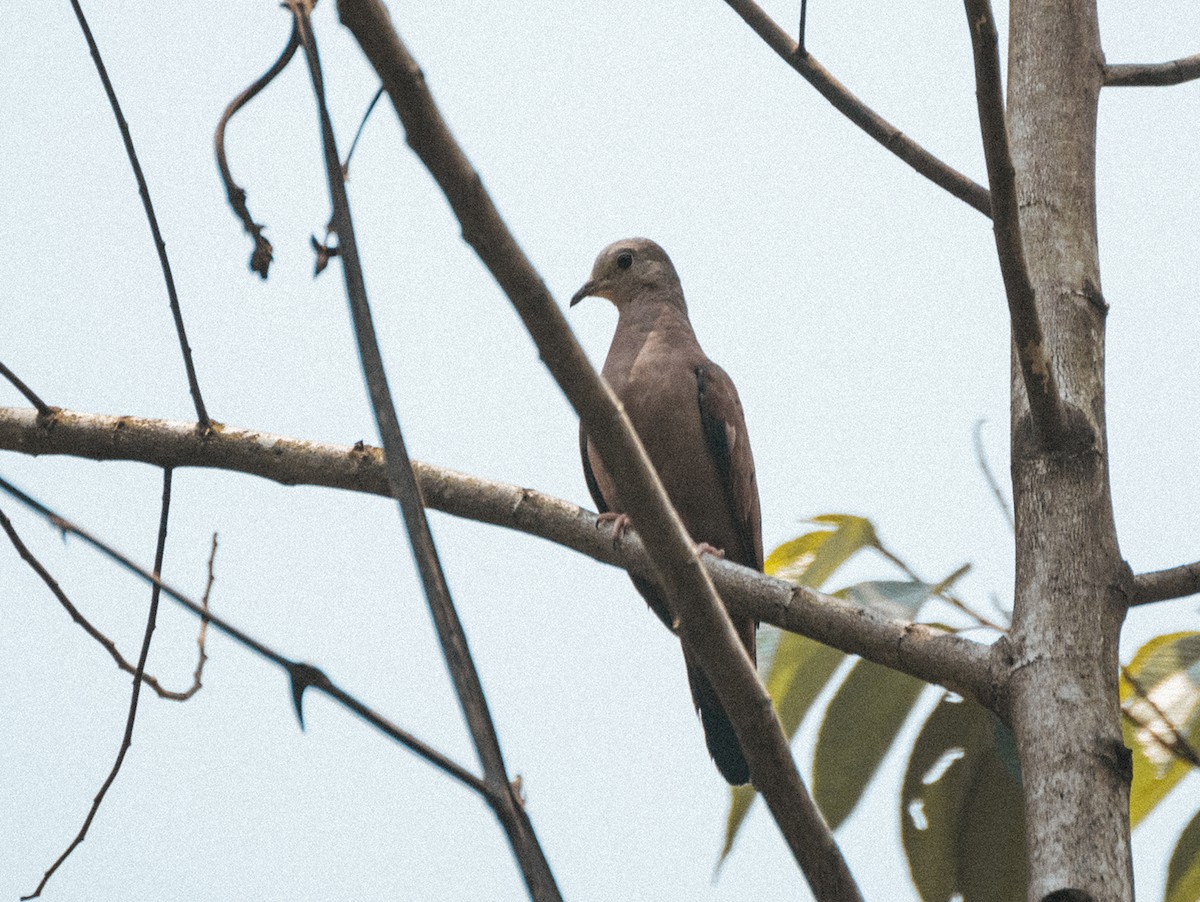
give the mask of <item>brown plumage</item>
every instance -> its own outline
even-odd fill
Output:
[[[599,254],[588,282],[571,299],[572,306],[587,295],[607,298],[617,307],[619,320],[602,373],[625,408],[692,540],[723,550],[727,559],[760,570],[763,563],[760,507],[753,462],[740,401],[730,377],[704,354],[692,330],[680,282],[672,263],[661,247],[646,238],[617,241]],[[722,775],[733,785],[749,781],[748,767],[728,717],[706,676],[684,648],[691,693],[703,725],[708,749]],[[623,514],[620,493],[581,426],[580,448],[587,485],[600,513]],[[651,583],[634,577],[633,582],[654,612],[670,627],[672,622],[662,598]],[[755,656],[755,620],[741,617],[733,623],[752,660]]]

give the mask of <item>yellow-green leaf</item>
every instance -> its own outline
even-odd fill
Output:
[[[925,685],[923,681],[868,661],[860,660],[853,667],[828,706],[817,739],[813,776],[813,794],[831,829],[836,829],[854,809]]]
[[[808,709],[843,658],[843,653],[804,637],[790,633],[782,633],[766,681],[767,688],[773,699],[783,727],[789,738],[793,736]],[[752,785],[732,789],[724,844],[719,861],[727,856],[756,795]]]
[[[865,518],[829,513],[813,519],[822,527],[783,544],[770,553],[763,567],[766,573],[817,589],[850,557],[862,548],[875,546],[877,542],[873,525]],[[808,709],[844,657],[843,653],[801,636],[782,632],[769,662],[763,662],[766,674],[764,681],[788,738],[793,736]],[[755,789],[749,786],[732,789],[724,845],[717,865],[727,856],[756,795]]]
[[[945,902],[957,896],[974,902],[1004,902],[1025,897],[1029,877],[1024,842],[1024,820],[1020,784],[996,752],[994,716],[976,703],[948,695],[937,707],[919,734],[905,775],[901,795],[902,838],[912,877],[924,902]]]
[[[1193,768],[1176,750],[1181,737],[1193,751],[1200,750],[1200,632],[1180,632],[1157,637],[1140,648],[1121,676],[1120,695],[1124,713],[1123,732],[1126,744],[1133,752],[1133,779],[1130,804],[1131,825],[1136,826]]]
[[[847,515],[829,514],[813,518],[813,522],[831,527],[818,529],[800,536],[776,548],[768,557],[764,565],[764,572],[813,588],[818,588],[850,557],[861,549],[878,545],[873,525],[865,518]]]
[[[1200,814],[1197,814],[1185,828],[1172,854],[1169,864],[1166,890],[1163,902],[1194,902],[1200,898]]]

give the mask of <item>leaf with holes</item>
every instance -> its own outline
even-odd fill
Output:
[[[948,695],[933,712],[917,739],[905,776],[901,796],[902,838],[912,877],[924,902],[946,902],[956,896],[976,902],[1004,902],[1025,897],[1028,880],[1021,785],[997,752],[994,715],[975,703]]]

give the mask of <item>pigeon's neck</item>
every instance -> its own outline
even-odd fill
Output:
[[[661,298],[643,298],[620,308],[617,326],[604,368],[604,375],[614,384],[625,378],[646,344],[652,338],[680,350],[694,348],[697,353],[701,353],[682,300],[665,296]]]

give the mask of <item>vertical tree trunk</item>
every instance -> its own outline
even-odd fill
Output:
[[[1109,489],[1104,404],[1104,303],[1100,290],[1095,207],[1095,153],[1097,102],[1104,72],[1094,0],[1012,0],[1010,24],[1008,114],[1025,248],[1048,350],[1066,406],[1069,438],[1055,447],[1045,447],[1031,422],[1019,367],[1013,369],[1012,471],[1017,533],[1010,709],[1022,765],[1027,818],[1032,900],[1133,900],[1128,814],[1130,758],[1122,740],[1117,684],[1119,635],[1131,582],[1118,548]]]

